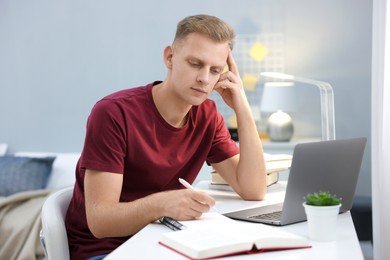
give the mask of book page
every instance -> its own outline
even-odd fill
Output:
[[[266,162],[275,161],[292,160],[292,158],[293,156],[289,154],[274,154],[264,153],[264,158]]]
[[[175,249],[180,252],[193,258],[205,258],[225,255],[240,252],[249,251],[253,246],[253,242],[249,242],[245,239],[242,239],[235,234],[223,229],[213,228],[190,228],[185,230],[168,233],[164,235],[160,240],[160,242]]]
[[[235,232],[239,232],[241,236],[246,237],[244,238],[255,242],[257,249],[269,249],[284,248],[305,246],[309,246],[309,241],[305,238],[283,230],[277,227],[274,227],[263,224],[258,223],[254,224],[248,224],[242,223]]]

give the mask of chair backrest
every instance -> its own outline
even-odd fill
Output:
[[[73,192],[73,186],[59,190],[48,197],[44,204],[42,208],[42,230],[43,240],[46,256],[50,260],[68,260],[70,257],[69,251],[67,234],[65,226],[65,217]]]

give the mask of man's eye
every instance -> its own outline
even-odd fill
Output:
[[[190,65],[194,67],[200,67],[200,64],[192,62],[190,62]]]

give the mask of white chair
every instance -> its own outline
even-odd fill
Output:
[[[40,240],[45,252],[46,258],[49,260],[69,260],[70,256],[69,251],[67,234],[65,226],[65,217],[73,192],[73,186],[59,190],[48,197],[44,204],[42,208],[42,212],[41,216],[42,220],[42,229],[40,235]]]

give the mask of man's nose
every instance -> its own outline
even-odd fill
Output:
[[[210,73],[209,71],[205,69],[202,69],[198,71],[197,80],[200,84],[201,83],[205,85],[209,84],[210,78]]]

